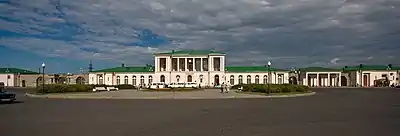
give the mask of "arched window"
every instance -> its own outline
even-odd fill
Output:
[[[76,84],[85,84],[85,78],[84,78],[80,76],[76,79]]]
[[[269,76],[265,75],[263,77],[263,83],[266,84],[268,83],[268,77]]]
[[[153,80],[152,76],[149,76],[148,82],[149,80],[148,84],[151,84]]]
[[[259,84],[259,75],[256,75],[255,78],[255,84]]]
[[[117,76],[117,85],[120,85],[120,76]]]
[[[180,76],[178,75],[177,74],[176,79],[176,80],[178,84],[180,80]]]
[[[165,82],[165,77],[166,76],[162,75],[160,77],[160,82],[164,82],[163,83]]]
[[[132,76],[132,83],[135,87],[136,85],[136,76]]]
[[[236,84],[234,82],[234,75],[231,75],[230,78],[230,84],[232,85]]]
[[[125,76],[124,79],[124,84],[128,84],[128,76]]]
[[[144,76],[141,76],[140,79],[140,84],[141,86],[145,85],[145,81]]]
[[[203,75],[200,75],[199,77],[200,79],[200,83],[203,83]]]
[[[243,84],[243,76],[241,75],[239,75],[239,84]]]
[[[187,82],[192,82],[192,76],[190,75],[188,75],[187,80]]]
[[[247,84],[251,84],[251,76],[249,74],[247,77]]]

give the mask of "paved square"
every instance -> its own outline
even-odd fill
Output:
[[[2,135],[11,136],[79,136],[83,135],[110,136],[213,136],[221,135],[232,136],[322,136],[400,136],[400,90],[392,89],[314,89],[318,94],[308,97],[273,99],[232,99],[210,100],[119,100],[47,99],[30,98],[24,97],[22,91],[17,98],[24,102],[11,104],[0,104],[0,111]]]

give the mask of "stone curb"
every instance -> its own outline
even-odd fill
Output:
[[[256,95],[250,96],[242,96],[214,97],[173,97],[175,96],[169,97],[122,97],[102,96],[70,96],[66,95],[62,96],[52,95],[41,95],[26,93],[25,95],[29,97],[36,98],[42,98],[61,99],[183,99],[181,100],[188,99],[253,99],[272,98],[287,98],[296,97],[311,96],[317,94],[314,92],[310,92],[312,93],[300,94],[285,95],[269,96]]]

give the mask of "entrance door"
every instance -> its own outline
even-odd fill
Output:
[[[26,87],[26,81],[24,80],[22,80],[22,87]]]
[[[216,74],[214,78],[215,85],[220,85],[219,78],[218,74],[217,76]]]
[[[341,86],[347,86],[347,78],[344,76],[339,77],[341,78]]]
[[[297,78],[293,76],[289,78],[289,84],[299,84],[297,82]]]
[[[369,86],[368,83],[368,77],[369,76],[365,75],[363,77],[363,86]]]

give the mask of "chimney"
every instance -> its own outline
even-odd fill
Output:
[[[125,67],[125,64],[123,63],[122,62],[121,67]]]

